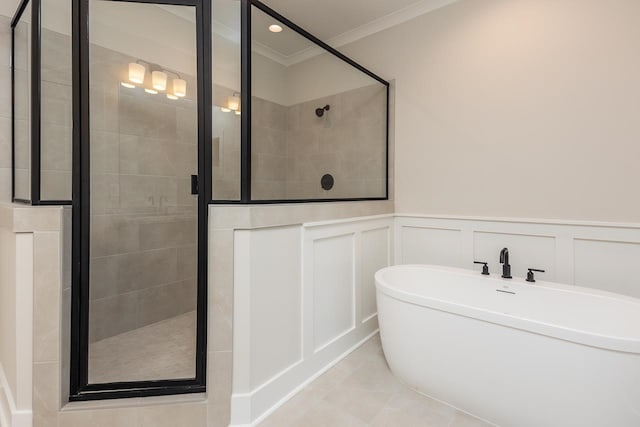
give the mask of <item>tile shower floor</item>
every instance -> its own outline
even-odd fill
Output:
[[[89,376],[90,383],[96,383],[158,379],[191,378],[195,376],[195,331],[196,313],[194,311],[89,344]]]
[[[363,426],[386,427],[485,427],[490,425],[434,400],[416,393],[398,381],[390,372],[383,355],[379,335],[377,335],[367,342],[309,385],[261,423],[259,427],[358,427]]]

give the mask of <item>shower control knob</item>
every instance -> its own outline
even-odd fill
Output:
[[[482,273],[482,275],[489,275],[488,263],[486,262],[474,261],[474,264],[483,264]]]
[[[528,270],[527,277],[526,281],[528,282],[535,283],[534,272],[539,272],[544,273],[545,271],[545,270],[529,268]]]

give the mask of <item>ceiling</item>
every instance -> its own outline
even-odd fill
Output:
[[[320,39],[336,48],[411,19],[459,0],[275,0],[261,0],[268,6]],[[261,12],[254,12],[254,38],[258,43],[257,50],[262,54],[284,65],[290,65],[309,58],[322,52],[307,40],[288,28],[278,34],[270,33],[266,28],[276,21]],[[213,29],[215,33],[237,43],[240,38],[240,0],[215,0],[213,4]],[[0,0],[1,5],[0,12],[10,16],[16,8],[20,0]],[[188,20],[189,16],[182,16],[179,10],[172,11],[170,6],[158,6]]]
[[[261,0],[268,6],[288,19],[333,47],[338,47],[391,27],[459,0],[322,0]],[[266,28],[277,21],[260,11],[253,11],[253,28],[254,50],[284,65],[291,65],[309,58],[323,52],[305,38],[285,26],[281,33],[270,33]],[[219,0],[223,3],[233,7],[234,0]],[[233,22],[227,24],[233,27]]]
[[[16,10],[18,6],[20,0],[0,0],[0,15],[6,15],[4,16],[12,17]]]
[[[288,19],[333,47],[341,46],[403,22],[451,3],[457,0],[305,0],[261,0],[268,6]],[[324,52],[308,40],[284,25],[281,33],[271,33],[268,29],[269,25],[279,23],[273,18],[254,7],[252,18],[253,50],[285,66],[294,64]],[[240,38],[240,0],[216,0],[213,4],[213,30],[216,34],[239,44]],[[171,7],[159,5],[159,7],[184,18],[192,20]]]
[[[418,0],[288,0],[262,0],[265,4],[321,39],[328,40],[369,23],[418,2]]]

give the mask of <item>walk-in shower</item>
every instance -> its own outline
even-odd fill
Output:
[[[206,391],[207,315],[219,308],[215,294],[208,312],[208,210],[211,203],[263,203],[387,199],[389,83],[333,49],[260,2],[252,0],[172,0],[24,0],[13,21],[13,201],[27,204],[72,205],[71,316],[69,347],[70,401],[200,392]]]

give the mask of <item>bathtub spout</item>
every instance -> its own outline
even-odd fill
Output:
[[[502,278],[510,279],[512,278],[511,273],[511,267],[509,263],[509,253],[508,248],[503,248],[500,253],[500,263],[503,264],[503,271]]]

